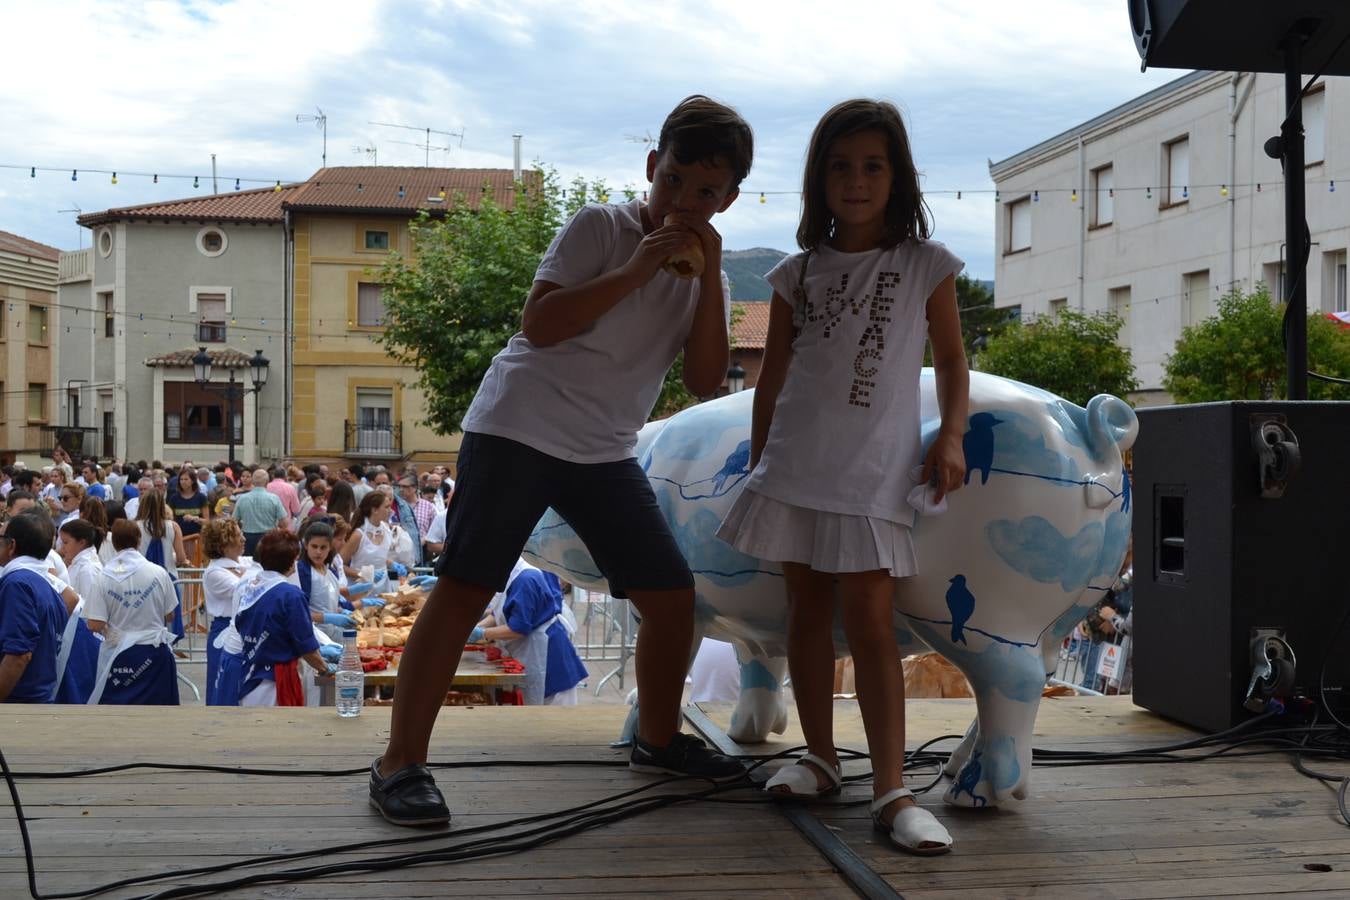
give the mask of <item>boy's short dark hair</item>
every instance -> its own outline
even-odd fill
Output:
[[[36,501],[35,495],[30,491],[18,488],[13,488],[6,497],[6,506],[11,507],[21,500],[31,500]]]
[[[691,95],[680,102],[665,120],[661,128],[656,149],[658,156],[669,151],[681,165],[718,159],[724,160],[733,172],[732,188],[736,189],[749,173],[753,157],[753,134],[749,125],[735,110],[704,95]]]
[[[39,479],[39,474],[33,470],[26,469],[14,473],[11,480],[14,489],[26,490],[30,490],[35,481]]]
[[[45,559],[54,546],[55,530],[50,518],[26,512],[11,519],[6,527],[5,536],[13,542],[16,555],[32,557],[38,559]]]

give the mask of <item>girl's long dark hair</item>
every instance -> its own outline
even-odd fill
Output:
[[[833,217],[826,202],[825,189],[826,168],[829,149],[837,139],[863,131],[877,130],[886,136],[892,176],[891,195],[887,203],[882,243],[884,247],[893,247],[909,238],[924,240],[931,234],[929,219],[919,186],[919,180],[906,130],[898,109],[891,102],[857,99],[841,102],[827,112],[815,128],[809,146],[804,176],[802,213],[796,241],[802,250],[816,250],[829,238],[833,231]]]

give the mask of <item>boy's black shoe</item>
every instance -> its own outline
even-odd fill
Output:
[[[743,765],[736,759],[711,749],[700,739],[683,733],[676,733],[670,744],[664,747],[654,747],[635,735],[634,744],[629,765],[630,770],[643,773],[681,775],[706,778],[718,781],[728,781],[745,777],[747,773]]]
[[[408,765],[387,777],[381,777],[379,769],[381,760],[377,758],[371,765],[369,794],[370,802],[386,820],[396,825],[417,827],[444,826],[450,822],[450,813],[442,795],[436,785],[429,769],[423,764]]]

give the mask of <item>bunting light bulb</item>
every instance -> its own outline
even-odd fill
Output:
[[[199,185],[199,178],[196,176],[194,176],[193,181],[193,187],[198,189]]]
[[[1221,197],[1229,197],[1229,191],[1226,184],[1221,186],[1221,190],[1220,191]]]
[[[1152,195],[1151,186],[1146,189],[1146,199],[1152,199]]]
[[[1071,190],[1071,195],[1070,199],[1072,203],[1077,203],[1078,199],[1078,195],[1075,188]]]
[[[962,198],[962,191],[958,190],[956,195],[956,199],[961,200]]]
[[[72,174],[71,179],[72,182],[77,181],[77,170],[72,170]]]
[[[759,202],[765,205],[766,201],[765,193],[761,192],[759,196]],[[645,191],[644,194],[645,196]]]
[[[118,183],[117,173],[114,171],[111,176],[110,183],[113,185],[119,184]]]
[[[235,184],[234,187],[235,190],[240,190],[241,183],[239,178],[236,178]]]
[[[274,192],[281,192],[282,190],[281,183],[278,179],[275,185]]]
[[[1035,190],[1033,193],[1032,202],[1039,202],[1039,191]]]
[[[158,184],[158,175],[154,174],[152,179],[152,183],[154,184]]]
[[[357,192],[362,194],[363,190],[363,183],[358,183],[357,186]]]
[[[398,189],[397,194],[398,199],[405,199],[406,193],[403,185],[399,185]]]
[[[1188,186],[1183,185],[1182,198],[1187,200],[1189,196],[1188,190]]]
[[[1108,196],[1113,199],[1114,197],[1114,189],[1113,187],[1108,189]]]
[[[36,176],[36,171],[35,166],[30,168],[30,178],[35,178]]]

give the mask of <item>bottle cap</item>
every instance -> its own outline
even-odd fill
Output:
[[[358,635],[354,628],[346,628],[348,629],[343,629],[342,634],[344,638],[354,638]]]

